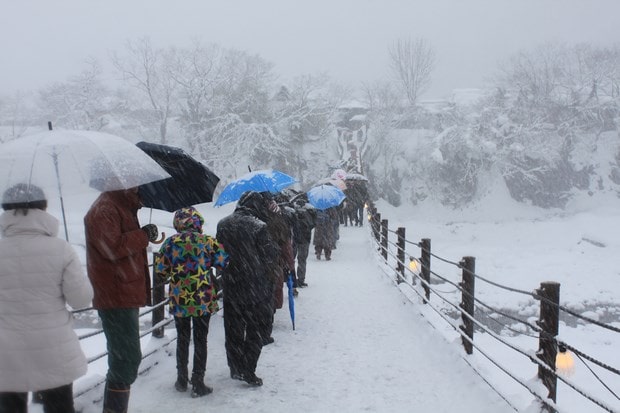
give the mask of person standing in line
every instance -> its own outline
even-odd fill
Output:
[[[263,333],[263,345],[269,345],[276,340],[272,337],[273,323],[273,318],[277,310],[283,308],[284,298],[284,286],[290,274],[293,278],[294,288],[294,293],[297,293],[296,287],[295,262],[293,247],[292,216],[293,210],[285,205],[289,199],[276,195],[269,202],[269,211],[266,222],[269,234],[272,240],[274,240],[278,247],[276,266],[270,269],[274,281],[273,308],[272,321],[266,325],[266,329]],[[276,201],[282,201],[281,206]]]
[[[157,240],[158,230],[154,223],[140,227],[136,211],[142,207],[137,188],[103,192],[91,206],[84,219],[85,228],[87,269],[94,291],[93,307],[98,310],[107,344],[108,356],[108,368],[104,393],[103,413],[127,413],[131,384],[136,380],[142,355],[140,344],[139,317],[139,308],[151,304],[151,284],[146,249],[149,243]]]
[[[229,264],[223,272],[223,289],[225,344],[228,365],[230,369],[231,378],[244,381],[253,386],[262,386],[263,382],[261,378],[256,376],[255,372],[265,338],[264,333],[272,322],[274,285],[271,273],[277,262],[278,245],[271,238],[267,228],[269,197],[254,191],[248,191],[241,196],[233,213],[218,222],[216,238],[222,243],[229,256]]]
[[[297,283],[300,288],[307,287],[306,278],[307,256],[308,258],[310,244],[312,240],[312,231],[316,224],[316,220],[317,210],[309,203],[306,195],[302,194],[293,199],[294,213],[294,218],[293,233],[295,250],[295,254],[297,261]]]
[[[315,249],[315,254],[318,260],[321,260],[321,255],[323,252],[327,261],[331,260],[332,250],[335,249],[337,238],[337,231],[339,223],[336,208],[332,207],[324,210],[319,210],[317,213],[316,225],[314,229],[314,235],[313,242]]]
[[[0,217],[0,356],[0,413],[27,413],[28,391],[37,392],[46,413],[74,413],[72,382],[87,372],[87,362],[73,327],[73,317],[66,304],[76,309],[89,307],[93,296],[93,291],[75,251],[68,242],[58,238],[59,221],[46,212],[47,204],[46,197],[41,189],[33,185],[19,184],[10,188],[3,194],[2,207],[5,211]]]
[[[190,337],[193,332],[194,349],[193,364],[191,380],[192,388],[191,397],[199,397],[212,393],[213,389],[204,383],[207,359],[207,337],[209,328],[210,316],[219,310],[217,298],[218,292],[213,278],[212,269],[217,268],[224,269],[228,262],[228,255],[216,239],[203,233],[204,218],[194,207],[187,207],[176,211],[173,220],[173,225],[177,233],[165,240],[155,261],[156,273],[169,281],[169,311],[174,317],[177,334],[176,360],[177,366],[177,379],[175,386],[177,391],[186,392],[188,384],[188,369]]]

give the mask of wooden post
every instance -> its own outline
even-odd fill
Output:
[[[379,227],[381,218],[381,214],[376,212],[375,212],[372,219],[372,230],[375,238],[378,244],[380,241],[380,234]]]
[[[385,219],[381,221],[381,242],[382,254],[383,258],[387,261],[388,255],[388,221],[389,220]]]
[[[396,233],[397,231],[397,281],[399,284],[404,281],[405,277],[405,268],[404,264],[405,260],[405,232],[406,232],[404,227],[398,227]]]
[[[152,292],[152,301],[154,306],[161,303],[165,300],[165,287],[166,283],[160,275],[156,271],[155,265],[153,264],[153,269],[152,282],[153,287]],[[156,325],[160,322],[164,320],[165,314],[165,306],[156,307],[152,312],[152,326]],[[164,327],[162,326],[152,331],[152,336],[156,338],[164,338]],[[155,263],[160,253],[153,253],[153,263]]]
[[[469,339],[473,342],[474,330],[474,323],[473,321],[475,309],[474,303],[475,289],[475,257],[467,256],[461,260],[462,272],[462,281],[460,285],[462,289],[462,300],[460,304],[462,321],[460,328]],[[473,344],[463,337],[461,337],[463,345],[467,354],[473,354]]]
[[[551,337],[556,337],[559,330],[559,306],[560,284],[556,282],[542,282],[537,294],[540,299],[540,319],[538,323],[542,330],[539,339],[539,349],[536,356],[555,372],[555,361],[557,353],[555,342]],[[557,393],[557,377],[545,368],[539,365],[538,370],[538,376],[548,390],[548,396],[555,404]],[[548,411],[552,411],[548,406],[544,408]]]
[[[420,244],[421,252],[421,271],[420,276],[424,282],[422,282],[423,289],[425,290],[425,298],[422,303],[426,304],[430,299],[430,284],[431,262],[431,240],[426,238],[422,239]]]

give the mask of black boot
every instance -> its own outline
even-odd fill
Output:
[[[188,385],[188,376],[187,367],[183,368],[177,368],[177,380],[175,383],[175,389],[180,392],[183,392],[187,391]]]
[[[103,413],[127,413],[130,393],[130,385],[106,382],[104,397]]]
[[[180,392],[186,392],[188,388],[188,383],[187,378],[184,378],[178,375],[177,380],[175,383],[175,389]]]
[[[213,392],[213,388],[205,385],[204,380],[204,376],[192,375],[192,388],[191,397],[194,398],[201,397],[209,394]]]
[[[252,386],[261,386],[264,384],[263,383],[262,379],[258,377],[255,373],[247,373],[243,375],[243,380],[247,383]]]

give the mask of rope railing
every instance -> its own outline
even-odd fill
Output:
[[[471,263],[474,259],[470,257],[469,267],[465,258],[459,262],[441,257],[430,251],[430,241],[417,243],[406,239],[404,227],[394,231],[387,228],[388,223],[372,206],[372,214],[369,207],[370,236],[376,244],[378,254],[392,271],[384,271],[396,285],[405,284],[430,308],[449,324],[460,336],[469,355],[474,347],[493,364],[514,380],[516,376],[486,354],[473,339],[473,326],[499,341],[502,345],[525,356],[539,366],[539,377],[549,389],[549,396],[541,396],[526,383],[516,380],[539,400],[550,411],[558,411],[555,404],[556,380],[560,380],[575,392],[604,410],[611,412],[616,411],[606,403],[593,396],[576,384],[555,372],[555,355],[558,347],[573,351],[608,392],[618,399],[618,395],[585,363],[584,359],[616,375],[620,374],[620,370],[594,358],[557,339],[557,326],[555,331],[548,331],[549,320],[543,314],[543,307],[557,313],[561,311],[603,328],[616,332],[620,329],[579,314],[559,304],[559,283],[548,283],[557,284],[558,298],[557,302],[548,297],[544,287],[550,287],[543,282],[540,290],[529,291],[500,284],[476,273]],[[507,291],[527,296],[541,304],[541,320],[536,325],[500,310],[475,297],[473,290],[473,282],[476,278],[494,287]],[[420,259],[422,271],[411,271],[404,261],[406,245],[413,245],[419,248],[421,253],[462,270],[464,278],[462,282],[456,282],[430,269],[430,263]],[[508,342],[473,315],[476,310],[490,319],[500,327],[520,335],[538,338],[540,347],[537,353],[533,355]],[[430,293],[439,298],[441,302],[460,313],[464,323],[472,326],[471,331],[462,325],[457,327],[445,314],[430,303]],[[455,291],[449,294],[460,292],[463,300],[460,305],[454,303],[431,285],[430,274],[436,279],[455,287]],[[524,326],[531,331],[538,334],[538,337],[516,329],[498,320],[494,315],[498,315]],[[387,239],[390,233],[398,236],[398,243]],[[471,288],[467,288],[465,281],[466,276],[470,277]],[[417,281],[425,291],[425,295],[416,288]],[[470,302],[469,308],[465,308],[464,301]],[[410,277],[411,282],[406,282],[405,274]],[[489,380],[484,380],[496,391]],[[420,274],[426,270],[426,278]]]

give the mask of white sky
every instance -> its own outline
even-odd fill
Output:
[[[160,0],[53,0],[3,0],[0,16],[0,45],[1,57],[0,96],[21,89],[35,89],[52,81],[61,81],[83,69],[83,63],[89,55],[105,61],[111,50],[122,50],[125,40],[149,35],[156,46],[188,45],[193,38],[259,54],[276,65],[275,71],[284,77],[326,70],[337,80],[356,86],[362,81],[373,81],[387,74],[387,47],[399,37],[426,37],[437,52],[438,63],[428,97],[441,97],[453,89],[481,86],[485,77],[493,73],[498,62],[518,51],[547,41],[588,42],[599,45],[608,45],[620,39],[620,26],[616,21],[620,11],[620,1],[614,0],[351,0],[322,0],[302,1],[280,0],[238,0],[234,1],[186,0],[175,2]]]

